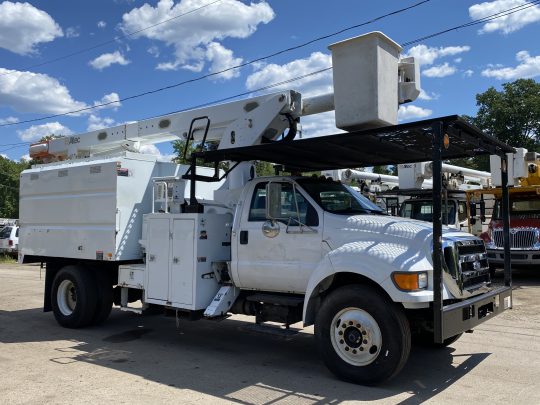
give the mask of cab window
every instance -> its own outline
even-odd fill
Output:
[[[312,226],[318,226],[319,222],[318,216],[315,209],[296,188],[296,194],[292,184],[287,182],[283,182],[281,192],[281,214],[282,218],[294,218],[290,222],[287,220],[279,220],[290,226],[300,226],[294,219],[298,219],[303,225]],[[248,221],[266,221],[266,188],[267,182],[257,184],[252,197],[249,214]]]

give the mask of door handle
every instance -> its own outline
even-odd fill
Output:
[[[240,231],[240,244],[244,245],[248,244],[248,231]]]

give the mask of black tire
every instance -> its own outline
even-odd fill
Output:
[[[89,325],[92,321],[96,309],[97,293],[97,288],[95,278],[85,268],[73,265],[69,265],[62,268],[56,275],[52,284],[51,297],[51,304],[55,318],[61,326],[69,328],[80,328]],[[67,308],[72,312],[66,311],[65,306],[59,300],[64,302],[67,295],[76,300],[72,308]],[[59,288],[66,291],[66,295],[58,294]]]
[[[105,270],[95,270],[95,275],[97,287],[97,296],[96,309],[93,318],[91,322],[92,325],[97,325],[101,324],[106,321],[109,316],[112,309],[113,301],[113,287],[109,277]]]
[[[327,367],[337,376],[346,381],[366,385],[375,385],[388,380],[395,376],[404,366],[408,358],[411,345],[411,334],[409,324],[402,308],[376,291],[371,287],[363,285],[352,285],[339,288],[331,292],[325,299],[317,315],[315,326],[315,333],[319,351]],[[358,350],[371,350],[375,347],[374,359],[367,365],[356,365],[345,361],[335,349],[332,342],[334,330],[339,331],[339,323],[333,326],[334,317],[347,308],[355,308],[365,312],[376,321],[382,337],[380,349],[374,345],[364,349],[359,347]],[[349,327],[343,331],[347,332]],[[363,333],[363,329],[358,329]]]

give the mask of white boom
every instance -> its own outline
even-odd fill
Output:
[[[432,162],[420,162],[416,163],[399,164],[398,169],[399,185],[400,189],[411,189],[430,188],[432,184],[430,180],[433,175],[433,168]],[[442,168],[443,173],[450,173],[449,185],[454,189],[458,189],[464,186],[466,182],[478,182],[482,186],[488,186],[491,179],[491,173],[457,166],[443,163]]]
[[[336,118],[336,127],[343,129],[355,129],[397,124],[397,104],[412,101],[420,94],[418,67],[413,58],[399,59],[400,46],[380,32],[373,32],[331,45],[333,64],[334,93],[303,99],[299,93],[292,91],[283,91],[233,102],[179,112],[82,134],[37,143],[30,146],[30,157],[40,159],[46,162],[113,154],[125,151],[139,151],[141,146],[180,139],[187,140],[189,136],[196,141],[204,140],[218,144],[219,149],[260,144],[264,139],[275,140],[288,128],[294,133],[299,117],[334,110]]]

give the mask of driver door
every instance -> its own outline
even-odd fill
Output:
[[[323,254],[322,243],[322,214],[314,204],[308,200],[302,192],[290,182],[281,182],[281,206],[283,217],[298,217],[303,226],[294,221],[288,221],[284,220],[276,221],[279,227],[279,232],[274,237],[264,236],[263,231],[263,225],[267,222],[266,215],[266,186],[269,182],[261,182],[254,184],[251,193],[251,199],[247,201],[243,209],[239,228],[236,235],[237,253],[237,274],[242,287],[261,290],[304,293],[310,276],[322,258]]]

